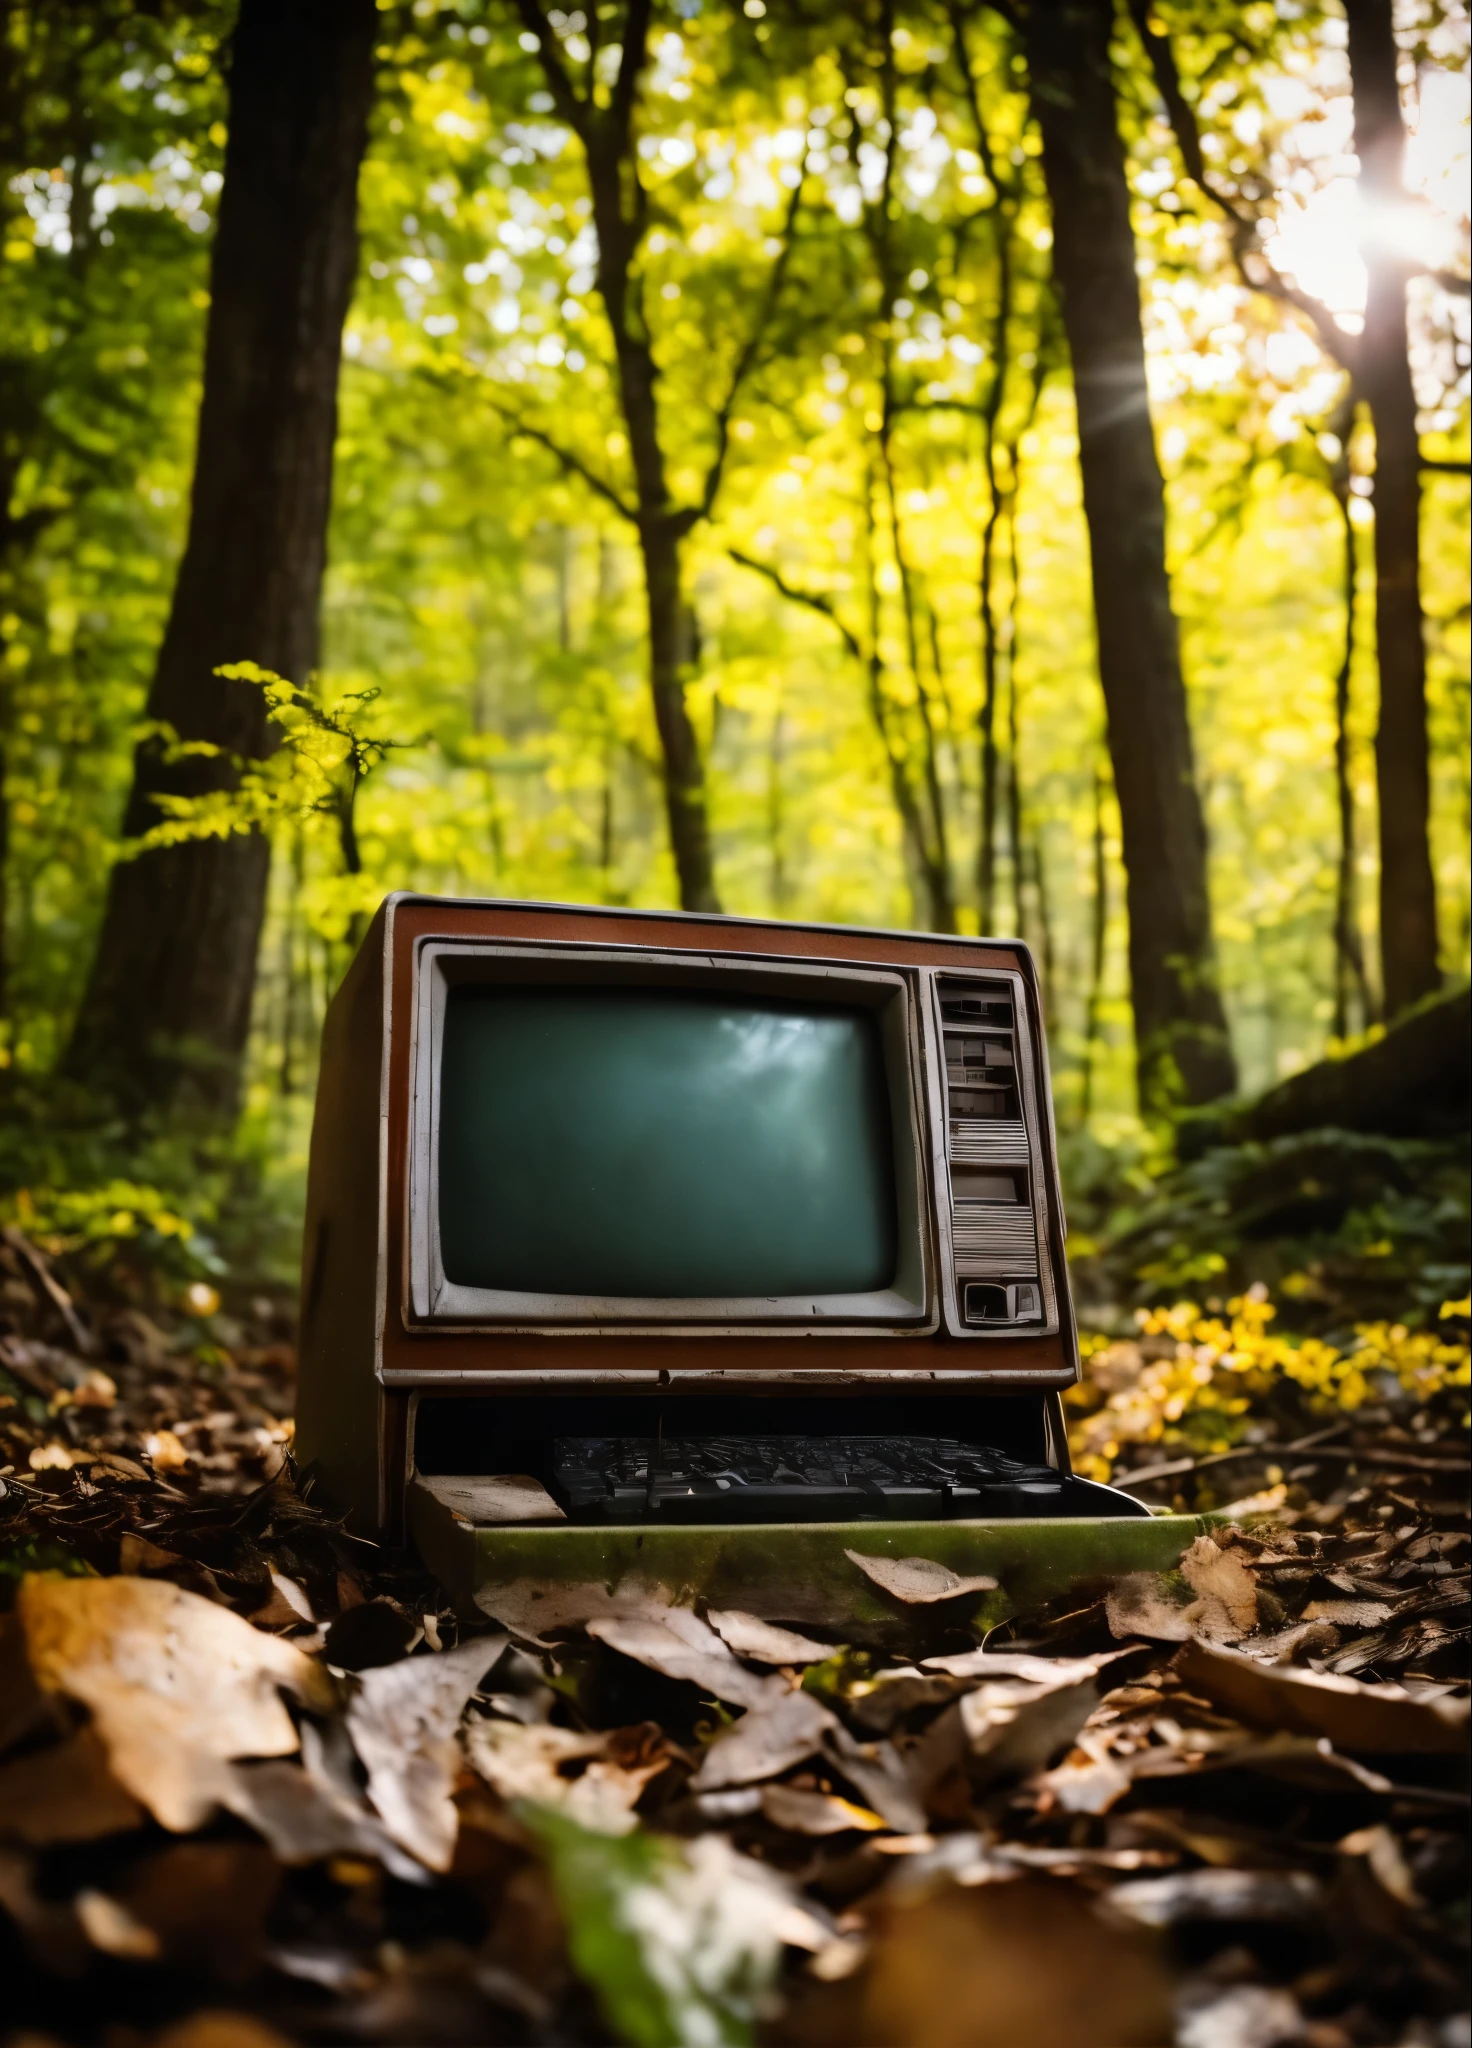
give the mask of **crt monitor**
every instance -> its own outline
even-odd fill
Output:
[[[1012,943],[673,914],[395,896],[380,911],[328,1014],[313,1138],[304,1265],[299,1454],[325,1500],[367,1533],[398,1534],[414,1487],[472,1502],[489,1519],[749,1521],[1128,1511],[1068,1475],[1057,1397],[1077,1374],[1038,989],[1027,951]]]

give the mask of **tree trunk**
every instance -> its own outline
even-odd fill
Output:
[[[1075,380],[1084,504],[1089,530],[1100,671],[1123,835],[1138,1084],[1142,1108],[1157,1114],[1180,1102],[1200,1103],[1233,1090],[1235,1071],[1216,974],[1208,891],[1206,834],[1194,773],[1187,708],[1165,562],[1164,494],[1150,420],[1129,194],[1110,69],[1111,0],[1034,0],[1026,24],[1032,103],[1042,133],[1044,173],[1053,213],[1053,259]]]
[[[651,695],[664,764],[664,783],[669,835],[679,886],[681,906],[686,911],[720,912],[716,887],[700,748],[685,698],[685,681],[693,665],[694,620],[683,591],[680,542],[667,518],[659,517],[640,526],[648,609]]]
[[[249,659],[305,685],[316,662],[342,330],[357,267],[356,191],[372,89],[374,0],[242,0],[231,56],[229,137],[213,255],[201,411],[188,536],[146,715],[224,751],[220,757],[167,763],[156,741],[139,746],[122,832],[135,839],[160,821],[160,795],[196,796],[234,781],[233,757],[261,757],[271,747],[261,690],[214,676],[217,665]],[[66,1060],[67,1070],[134,1113],[231,1115],[238,1100],[269,870],[268,841],[256,832],[156,849],[114,866],[95,959]]]
[[[1365,244],[1369,290],[1356,379],[1369,407],[1375,435],[1374,536],[1380,713],[1376,744],[1380,846],[1380,927],[1384,1010],[1390,1018],[1439,986],[1435,891],[1429,844],[1430,787],[1419,553],[1420,467],[1416,404],[1408,354],[1405,263],[1394,247],[1393,208],[1405,200],[1402,173],[1405,136],[1400,102],[1391,0],[1346,0],[1359,186],[1368,214],[1382,220]]]
[[[1335,959],[1333,1033],[1339,1039],[1349,1036],[1351,997],[1358,996],[1360,1027],[1367,1028],[1373,1017],[1360,935],[1357,896],[1357,835],[1352,771],[1351,692],[1356,642],[1357,547],[1350,507],[1348,451],[1330,479],[1341,523],[1345,619],[1341,659],[1335,678],[1334,704],[1335,726],[1334,763],[1338,826],[1334,926]]]

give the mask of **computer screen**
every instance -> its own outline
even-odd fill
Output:
[[[447,1281],[464,1287],[600,1297],[741,1298],[861,1293],[893,1286],[897,1260],[894,1143],[879,1029],[873,1010],[676,990],[481,986],[453,986],[447,997],[439,1087],[438,1202],[441,1261]]]

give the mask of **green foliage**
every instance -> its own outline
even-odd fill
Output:
[[[1262,1285],[1287,1296],[1296,1320],[1314,1328],[1341,1328],[1358,1317],[1380,1316],[1411,1322],[1433,1317],[1440,1302],[1467,1292],[1471,1194],[1464,1141],[1436,1144],[1325,1130],[1265,1142],[1213,1148],[1201,1158],[1125,1189],[1099,1235],[1072,1247],[1086,1293],[1117,1288],[1126,1300],[1159,1305],[1204,1287],[1216,1295]]]
[[[1049,225],[1019,56],[997,11],[900,6],[887,42],[878,1],[834,18],[774,4],[764,14],[684,0],[657,6],[634,125],[646,206],[633,280],[652,347],[671,501],[699,506],[729,394],[790,223],[792,249],[729,415],[719,493],[687,544],[697,639],[687,695],[706,762],[721,893],[733,911],[867,924],[928,922],[943,873],[963,930],[981,918],[983,735],[989,659],[997,773],[991,918],[1031,939],[1042,968],[1071,1199],[1095,1239],[1124,1188],[1157,1296],[1216,1255],[1247,1277],[1279,1278],[1251,1221],[1257,1166],[1207,1168],[1179,1185],[1179,1228],[1149,1210],[1158,1165],[1135,1121],[1119,823],[1104,761],[1071,395],[1049,280]],[[510,0],[429,0],[382,14],[378,104],[361,186],[362,266],[346,335],[321,674],[275,706],[283,743],[231,798],[174,810],[163,834],[269,828],[276,862],[255,1018],[246,1141],[289,1237],[322,1012],[368,912],[389,887],[662,906],[674,896],[646,675],[644,589],[626,504],[633,483],[591,233],[586,169]],[[43,8],[11,7],[0,93],[0,885],[0,1062],[22,1086],[0,1176],[13,1189],[149,1182],[211,1234],[239,1195],[184,1200],[194,1168],[140,1169],[49,1097],[58,1137],[25,1104],[65,1042],[94,933],[187,510],[212,212],[221,172],[225,4]],[[1249,1089],[1317,1057],[1334,1027],[1334,685],[1345,640],[1344,517],[1359,549],[1349,730],[1360,921],[1373,960],[1373,596],[1367,442],[1339,418],[1344,376],[1302,318],[1237,275],[1220,210],[1185,179],[1142,47],[1123,19],[1116,54],[1136,202],[1142,297],[1226,998]],[[1347,89],[1338,10],[1161,6],[1211,162],[1264,224],[1264,245],[1319,290],[1353,289]],[[1468,945],[1466,482],[1431,473],[1423,497],[1435,846],[1447,966],[1465,965]],[[1352,1228],[1432,1300],[1454,1223],[1434,1161],[1337,1222],[1285,1219],[1287,1270],[1312,1270],[1319,1239]],[[1446,460],[1466,448],[1465,353],[1449,298],[1422,280],[1414,297],[1427,450]],[[1421,157],[1453,165],[1455,108],[1435,95],[1464,62],[1454,23],[1433,9],[1405,26],[1423,61]],[[553,24],[560,56],[583,78],[589,23],[570,11]],[[1441,234],[1460,210],[1433,181],[1425,212]],[[606,70],[622,13],[599,13]],[[1103,872],[1101,976],[1092,940]]]
[[[616,2037],[636,2048],[747,2048],[781,1954],[776,1900],[763,1889],[758,1865],[745,1869],[719,1837],[700,1837],[685,1854],[670,1838],[641,1831],[618,1836],[590,1832],[554,1809],[524,1805],[521,1812],[547,1859],[568,1931],[569,1952],[581,1977],[593,1988]]]

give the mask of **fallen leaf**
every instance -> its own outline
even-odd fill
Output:
[[[989,1678],[945,1709],[922,1738],[911,1757],[911,1777],[923,1797],[954,1768],[965,1761],[972,1776],[985,1784],[1039,1772],[1072,1744],[1102,1696],[1153,1653],[1138,1647],[1084,1658],[1054,1660],[997,1655],[995,1665],[1021,1666],[1025,1675]]]
[[[195,2013],[151,2037],[148,2048],[292,2048],[292,2044],[276,2030],[248,2014],[228,2011],[203,2010]]]
[[[711,1742],[690,1785],[691,1792],[705,1793],[773,1778],[819,1751],[825,1734],[839,1725],[833,1712],[810,1693],[795,1690],[767,1699],[752,1708]]]
[[[476,1637],[446,1653],[410,1658],[361,1673],[346,1719],[354,1746],[368,1773],[368,1795],[392,1838],[433,1871],[446,1871],[453,1857],[458,1822],[451,1796],[459,1758],[454,1736],[468,1700],[506,1646],[505,1635]]]
[[[1181,1559],[1180,1572],[1199,1599],[1185,1610],[1185,1620],[1200,1634],[1213,1642],[1235,1642],[1258,1625],[1257,1587],[1238,1550],[1222,1550],[1209,1535],[1198,1537]]]
[[[894,1558],[845,1550],[845,1554],[877,1587],[906,1604],[927,1604],[997,1590],[998,1581],[990,1575],[963,1577],[944,1564],[925,1558]]]
[[[1076,1757],[1071,1755],[1037,1780],[1038,1790],[1046,1795],[1057,1808],[1068,1813],[1103,1814],[1130,1790],[1133,1780],[1127,1768],[1107,1754],[1091,1754],[1086,1752]]]
[[[898,1834],[918,1833],[925,1828],[926,1813],[907,1769],[892,1743],[886,1740],[863,1743],[857,1739],[837,1720],[823,1736],[822,1753],[829,1763]]]
[[[750,2041],[774,1981],[784,1944],[822,1950],[835,1932],[774,1870],[738,1854],[720,1834],[704,1834],[685,1846],[642,1830],[617,1838],[584,1829],[560,1811],[529,1807],[528,1823],[543,1844],[567,1929],[568,1946],[579,1974],[594,1990],[615,2038],[647,2048],[735,2048]]]
[[[1057,2048],[1157,2048],[1173,2039],[1167,1975],[1145,1937],[1101,1920],[1081,1891],[1042,1878],[1014,1877],[1012,1882],[965,1887],[932,1884],[882,1902],[869,1961],[855,1977],[808,1993],[783,2038],[841,2048]]]
[[[0,1832],[37,1847],[66,1842],[89,1841],[135,1828],[143,1823],[143,1809],[113,1776],[104,1747],[92,1728],[84,1728],[68,1739],[39,1751],[30,1751],[0,1767]]]
[[[794,1666],[823,1661],[832,1654],[833,1645],[820,1643],[742,1612],[710,1610],[707,1616],[709,1623],[736,1654],[756,1662],[774,1665]]]
[[[664,1611],[674,1603],[670,1588],[636,1576],[627,1577],[612,1588],[602,1581],[558,1585],[535,1579],[517,1580],[508,1585],[480,1588],[474,1598],[481,1611],[520,1638],[541,1646],[547,1632],[586,1627],[594,1619],[635,1618],[652,1611]]]
[[[629,1769],[608,1754],[617,1734],[587,1734],[548,1725],[527,1726],[513,1721],[481,1719],[472,1721],[464,1732],[464,1748],[473,1767],[506,1800],[530,1800],[543,1806],[559,1808],[585,1828],[607,1834],[627,1834],[638,1824],[633,1808],[651,1779],[665,1769],[669,1758],[661,1749],[649,1760]],[[576,1763],[584,1766],[577,1775],[564,1775],[561,1766]]]
[[[185,1470],[190,1462],[189,1453],[179,1437],[172,1430],[164,1429],[146,1435],[143,1441],[144,1452],[156,1470],[166,1472]]]
[[[426,1477],[418,1481],[459,1520],[484,1525],[566,1521],[565,1512],[543,1485],[532,1476],[521,1474],[460,1477]]]
[[[1326,1737],[1339,1749],[1377,1753],[1458,1753],[1466,1749],[1470,1702],[1465,1698],[1419,1697],[1398,1686],[1367,1684],[1346,1677],[1261,1662],[1242,1653],[1193,1640],[1181,1655],[1178,1671],[1188,1686],[1253,1724]]]
[[[294,1579],[272,1568],[270,1572],[270,1579],[275,1592],[293,1612],[297,1618],[308,1623],[313,1623],[315,1618],[310,1601],[303,1587]]]
[[[74,1452],[69,1446],[53,1441],[33,1448],[29,1451],[27,1461],[30,1469],[38,1472],[48,1470],[70,1470],[76,1465],[90,1462],[85,1454]]]
[[[650,1602],[639,1613],[626,1616],[594,1618],[587,1623],[587,1633],[609,1647],[667,1676],[695,1684],[702,1692],[727,1703],[752,1707],[785,1691],[781,1677],[761,1677],[739,1662],[716,1631],[689,1609]]]
[[[230,1610],[162,1580],[128,1577],[94,1580],[32,1573],[24,1578],[15,1603],[36,1681],[47,1691],[65,1694],[89,1707],[115,1776],[164,1826],[183,1832],[202,1824],[220,1797],[229,1758],[289,1755],[298,1749],[297,1731],[278,1694],[283,1687],[320,1712],[331,1710],[335,1695],[326,1671],[284,1640],[257,1631]]]
[[[1324,1890],[1318,1879],[1306,1872],[1206,1867],[1154,1878],[1129,1880],[1112,1888],[1106,1896],[1110,1910],[1149,1927],[1166,1927],[1190,1921],[1254,1921],[1294,1924],[1318,1917],[1324,1906]]]
[[[105,1893],[92,1889],[82,1889],[74,1898],[73,1907],[86,1935],[94,1947],[111,1956],[134,1961],[153,1961],[162,1954],[162,1944],[156,1934],[134,1918],[123,1905]]]
[[[1209,1983],[1185,1990],[1177,2000],[1178,2026],[1175,2048],[1273,2048],[1302,2039],[1306,2032],[1306,2020],[1291,1992],[1254,1983],[1225,1986]]]
[[[760,1798],[761,1810],[776,1826],[805,1835],[824,1836],[849,1830],[868,1832],[884,1829],[887,1825],[880,1815],[835,1795],[802,1789],[776,1782],[763,1787]]]
[[[281,1863],[299,1865],[347,1855],[375,1859],[395,1877],[414,1884],[426,1881],[425,1868],[396,1845],[378,1815],[368,1807],[354,1779],[354,1760],[345,1730],[339,1722],[323,1733],[309,1722],[302,1731],[302,1763],[282,1759],[232,1765],[220,1802],[262,1836]]]
[[[1118,1639],[1139,1636],[1158,1642],[1181,1642],[1188,1638],[1191,1629],[1186,1617],[1186,1605],[1173,1595],[1165,1579],[1159,1574],[1143,1572],[1128,1575],[1113,1583],[1105,1598],[1106,1617],[1112,1634]]]
[[[1043,1656],[1022,1652],[994,1651],[979,1647],[966,1652],[924,1657],[920,1661],[925,1671],[938,1670],[959,1678],[1016,1679],[1039,1685],[1049,1686],[1095,1675],[1125,1656],[1130,1656],[1132,1665],[1138,1662],[1138,1653],[1110,1651],[1077,1658]]]
[[[1366,1629],[1375,1627],[1390,1618],[1394,1610],[1390,1603],[1381,1599],[1341,1599],[1313,1600],[1304,1607],[1301,1618],[1304,1623],[1326,1622],[1337,1628]]]
[[[160,1547],[134,1532],[128,1531],[122,1536],[119,1549],[118,1569],[122,1575],[140,1575],[153,1571],[166,1571],[185,1562],[179,1554]]]

